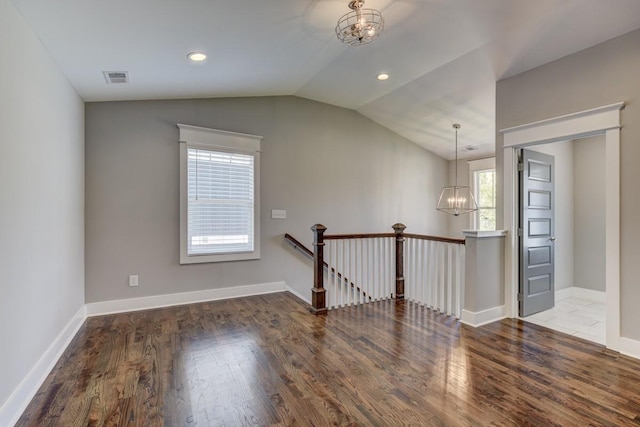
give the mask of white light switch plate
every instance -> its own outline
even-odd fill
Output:
[[[139,275],[130,275],[129,278],[129,286],[132,287],[137,287],[139,283],[138,276]]]
[[[271,215],[272,219],[286,219],[286,210],[275,210],[275,209],[271,211]]]

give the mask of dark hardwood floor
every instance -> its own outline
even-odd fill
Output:
[[[489,425],[544,426],[609,426],[640,425],[640,362],[606,350],[601,346],[518,320],[506,320],[475,329],[410,303],[383,302],[333,311],[325,316],[310,315],[305,304],[287,292],[254,297],[89,318],[21,418],[18,426],[137,426],[354,425],[485,426]]]

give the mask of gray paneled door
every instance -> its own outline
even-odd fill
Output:
[[[522,317],[552,308],[554,304],[554,229],[554,185],[555,173],[553,156],[523,149],[521,153],[520,194],[520,263],[519,312]]]

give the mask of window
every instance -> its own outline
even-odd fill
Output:
[[[260,258],[259,207],[259,183],[260,145],[261,137],[179,124],[180,134],[180,231],[180,264],[256,259]]]
[[[468,161],[471,180],[471,186],[478,205],[478,209],[472,217],[472,228],[479,230],[496,230],[496,181],[495,158]]]

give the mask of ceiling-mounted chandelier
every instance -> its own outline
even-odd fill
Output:
[[[469,186],[458,186],[458,130],[462,126],[459,124],[453,124],[453,128],[455,129],[455,186],[444,187],[441,193],[436,209],[452,215],[457,216],[479,210],[471,189]]]
[[[353,11],[346,14],[340,18],[335,29],[338,39],[344,43],[353,46],[363,45],[369,43],[379,36],[384,27],[384,20],[381,13],[377,10],[373,9],[363,9],[364,4],[364,0],[352,0],[348,6]]]

